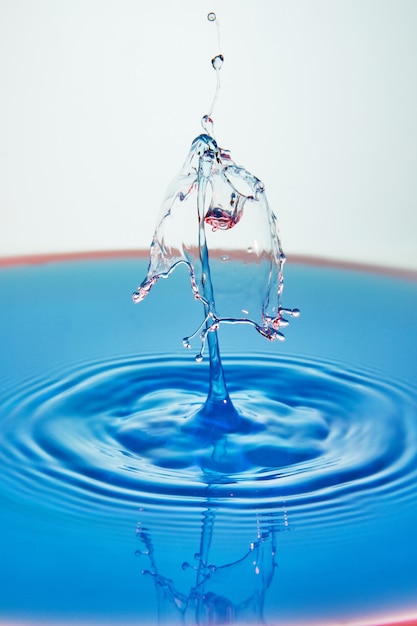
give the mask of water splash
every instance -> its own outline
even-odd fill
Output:
[[[201,348],[195,359],[201,362],[207,338],[209,339],[211,361],[219,360],[217,340],[213,337],[221,324],[249,324],[270,341],[284,339],[282,329],[289,324],[285,316],[298,316],[298,309],[284,309],[280,303],[283,287],[283,267],[285,259],[278,233],[276,216],[269,206],[262,181],[232,160],[230,152],[220,147],[215,139],[212,113],[220,88],[219,73],[225,59],[220,52],[211,60],[217,76],[215,95],[209,112],[201,121],[204,132],[193,141],[187,158],[182,168],[167,190],[150,249],[150,260],[146,277],[133,295],[134,303],[142,301],[160,278],[166,278],[181,264],[187,265],[193,296],[204,304],[204,317],[198,328],[183,341],[185,347],[190,348],[192,338],[200,336]],[[247,272],[236,279],[233,292],[224,293],[225,275],[228,271],[227,262],[230,258],[237,258],[247,265]],[[216,23],[219,36],[219,25],[215,13],[210,12],[207,19]],[[224,388],[221,395],[226,397]]]
[[[167,191],[152,241],[147,276],[132,296],[135,303],[142,301],[160,278],[167,278],[180,264],[185,264],[188,269],[193,297],[204,305],[204,315],[201,323],[195,331],[183,339],[185,348],[191,348],[191,340],[198,334],[200,338],[200,349],[195,358],[197,362],[201,362],[207,342],[210,359],[210,385],[207,400],[197,415],[196,428],[211,438],[225,432],[236,432],[241,429],[244,421],[235,409],[230,399],[221,362],[217,331],[222,324],[246,324],[255,328],[259,334],[271,341],[284,339],[282,329],[289,324],[285,316],[298,316],[298,309],[284,309],[280,303],[283,287],[283,267],[285,259],[278,233],[276,216],[269,207],[262,181],[232,160],[230,152],[220,147],[215,138],[212,114],[220,90],[220,72],[225,58],[220,52],[211,60],[217,79],[215,93],[209,113],[203,116],[201,122],[204,132],[194,139],[186,161]],[[248,268],[244,274],[239,272],[232,281],[233,291],[224,288],[229,283],[227,274],[234,271],[227,262],[232,258],[239,258]],[[216,22],[220,47],[219,24],[215,14],[210,12],[208,19]]]
[[[213,136],[213,120],[205,115],[201,123],[206,131],[194,140],[184,166],[167,191],[150,249],[150,259],[147,276],[133,295],[134,303],[142,301],[160,278],[166,278],[182,263],[188,268],[193,296],[204,304],[205,316],[199,328],[184,340],[184,345],[189,349],[191,339],[200,333],[201,347],[198,359],[202,357],[207,336],[218,329],[221,324],[249,324],[270,341],[284,339],[282,329],[289,324],[284,315],[297,316],[298,310],[284,309],[280,303],[284,283],[283,270],[285,259],[278,233],[277,220],[268,203],[261,180],[233,161],[229,152],[219,147]],[[233,293],[225,293],[222,287],[224,276],[228,273],[227,262],[232,258],[241,260],[247,267],[247,272],[237,277]]]

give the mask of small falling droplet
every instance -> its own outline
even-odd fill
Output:
[[[224,58],[222,54],[219,54],[212,59],[212,64],[215,70],[220,70],[223,64],[224,60]]]
[[[216,14],[213,12],[209,12],[207,16],[208,21],[212,22],[216,20]]]
[[[231,257],[227,255],[223,255],[221,258],[222,261],[228,261],[230,258]]]
[[[296,308],[294,309],[292,309],[291,313],[292,317],[296,318],[300,316],[300,310]]]
[[[196,355],[195,358],[196,363],[201,363],[203,360],[203,355],[200,353]]]
[[[196,560],[200,560],[201,556],[199,552],[196,552],[194,555],[194,559]]]
[[[184,563],[183,561],[181,568],[182,566],[182,570],[187,570],[190,566],[190,565],[186,560]]]

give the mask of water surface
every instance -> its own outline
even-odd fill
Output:
[[[220,433],[193,419],[208,390],[208,363],[196,364],[180,341],[201,319],[201,306],[189,292],[187,271],[178,270],[136,309],[128,297],[136,278],[147,269],[145,261],[127,257],[67,261],[5,267],[0,270],[2,301],[0,333],[1,348],[0,453],[2,511],[0,540],[2,553],[0,612],[4,623],[58,621],[83,622],[156,623],[158,616],[169,623],[209,623],[264,619],[270,624],[351,622],[370,618],[372,623],[416,612],[417,564],[415,530],[417,514],[416,336],[417,284],[406,278],[337,268],[287,264],[286,299],[302,308],[302,317],[287,330],[285,343],[269,344],[247,327],[220,327],[219,336],[229,393],[244,420],[235,432]]]

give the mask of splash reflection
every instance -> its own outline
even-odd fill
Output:
[[[159,623],[208,625],[212,624],[255,623],[264,623],[264,609],[266,593],[272,582],[276,566],[276,538],[278,530],[278,520],[276,513],[260,514],[254,513],[252,537],[245,545],[236,545],[236,536],[229,524],[228,531],[224,527],[216,534],[216,519],[222,512],[215,503],[208,499],[206,508],[201,514],[201,531],[198,551],[195,553],[192,561],[179,561],[172,565],[168,575],[159,564],[161,548],[153,539],[151,527],[144,521],[139,521],[136,534],[142,546],[135,554],[148,559],[148,566],[143,568],[142,573],[153,581],[156,593]],[[234,554],[234,559],[225,562],[221,555]],[[159,528],[165,538],[170,535],[168,528]],[[280,522],[282,528],[288,523],[286,517],[284,523]]]

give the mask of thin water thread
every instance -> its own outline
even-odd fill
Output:
[[[206,117],[211,118],[217,101],[219,96],[220,86],[220,70],[224,61],[224,57],[221,51],[220,24],[218,18],[214,12],[210,12],[207,16],[207,18],[210,22],[214,22],[216,24],[217,34],[217,48],[218,52],[212,59],[211,63],[216,72],[216,84],[214,96],[208,113]]]

